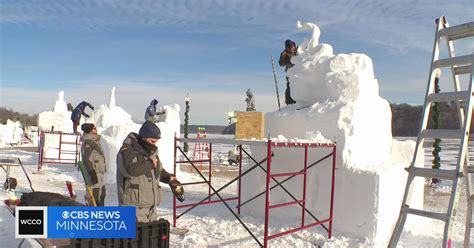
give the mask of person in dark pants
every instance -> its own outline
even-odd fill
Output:
[[[285,72],[287,72],[289,68],[293,67],[295,65],[291,63],[291,57],[295,56],[296,54],[297,48],[295,42],[294,42],[290,40],[286,40],[285,43],[285,50],[281,52],[279,61],[279,65],[283,67],[284,65],[285,69]],[[296,101],[291,97],[290,86],[289,78],[290,77],[286,76],[286,81],[287,81],[285,93],[285,102],[287,105],[296,103]]]
[[[155,206],[160,204],[163,193],[160,186],[160,182],[169,184],[172,190],[178,198],[183,196],[184,191],[180,183],[174,175],[167,172],[163,167],[158,156],[158,149],[156,144],[161,137],[161,132],[157,125],[147,120],[141,127],[138,134],[133,132],[128,135],[123,142],[123,144],[117,155],[117,172],[116,176],[118,200],[120,206],[136,206],[136,214],[137,222],[147,223],[157,220],[157,216]],[[177,190],[178,186],[181,190]]]
[[[93,110],[94,110],[94,107],[89,103],[85,101],[83,101],[78,105],[76,106],[71,115],[71,119],[73,123],[73,132],[76,133],[77,133],[77,127],[79,126],[81,117],[83,115],[88,118],[91,117],[84,112],[84,111],[87,106]]]
[[[97,206],[104,206],[105,202],[106,192],[104,180],[104,176],[106,172],[106,167],[105,156],[102,148],[100,144],[100,135],[98,135],[97,130],[94,124],[90,123],[84,123],[81,127],[81,129],[84,133],[82,137],[82,160],[85,166],[88,171],[89,177],[89,181],[92,185],[92,192]]]

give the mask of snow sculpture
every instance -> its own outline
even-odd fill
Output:
[[[266,113],[265,132],[274,137],[281,135],[290,138],[301,138],[316,137],[330,139],[337,142],[337,163],[335,192],[334,229],[336,234],[346,234],[363,239],[367,238],[375,244],[383,246],[389,240],[391,231],[398,216],[407,174],[404,168],[410,164],[415,142],[400,142],[392,140],[391,127],[391,110],[388,102],[379,96],[378,83],[374,75],[372,61],[366,54],[333,54],[333,48],[328,44],[319,44],[320,30],[316,24],[298,22],[297,28],[301,31],[311,31],[311,36],[300,43],[297,56],[292,57],[292,61],[295,65],[287,73],[292,83],[292,94],[297,103],[286,107],[279,111]],[[330,185],[330,161],[325,161],[314,169],[310,169],[308,176],[306,206],[323,219],[328,218]],[[296,172],[303,168],[302,151],[295,149],[277,149],[272,164],[272,173]],[[256,191],[263,191],[265,174],[260,171],[244,179],[242,183],[243,201],[252,197]],[[279,218],[299,219],[301,215],[301,208],[297,205],[281,209],[272,209],[271,213]],[[423,194],[423,179],[416,180],[410,206],[422,208]],[[263,198],[257,198],[254,202],[245,206],[242,212],[263,217]],[[302,199],[302,177],[295,177],[284,184],[298,199]],[[294,201],[284,191],[277,189],[271,191],[271,205]],[[319,151],[310,150],[309,164],[328,154],[329,150],[319,149]],[[252,153],[259,158],[266,156],[266,151],[260,147],[252,147]],[[308,217],[308,223],[314,221]]]

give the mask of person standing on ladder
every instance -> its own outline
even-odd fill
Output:
[[[286,40],[285,43],[285,50],[282,51],[280,55],[279,64],[280,66],[285,67],[285,72],[287,72],[289,68],[293,67],[295,65],[291,63],[291,58],[296,55],[297,51],[296,43],[290,40]],[[287,85],[285,92],[285,102],[287,105],[296,103],[296,101],[291,97],[289,76],[286,76]]]
[[[105,156],[102,148],[100,142],[101,137],[98,133],[95,125],[91,123],[85,123],[81,125],[81,129],[84,133],[82,137],[82,147],[81,151],[82,155],[82,160],[88,172],[89,176],[89,181],[92,185],[92,193],[97,206],[104,206],[105,202],[106,191],[105,187],[104,178],[106,171],[106,167]]]
[[[86,107],[88,107],[94,110],[94,107],[89,103],[85,101],[83,101],[78,105],[76,106],[71,115],[71,119],[73,123],[73,131],[74,133],[78,133],[77,130],[78,125],[79,127],[81,117],[83,115],[88,118],[91,117],[84,112]]]
[[[157,115],[161,115],[165,113],[165,111],[163,111],[157,112],[156,107],[157,103],[158,105],[158,100],[154,99],[150,102],[150,105],[146,108],[145,115],[145,120],[151,122],[155,123],[158,122]]]

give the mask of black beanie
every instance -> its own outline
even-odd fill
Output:
[[[85,123],[81,125],[81,130],[85,133],[90,133],[95,126],[94,124],[90,123]]]
[[[139,131],[139,135],[143,138],[152,138],[157,139],[161,138],[161,133],[159,127],[154,124],[154,123],[147,121],[142,125],[142,126]]]

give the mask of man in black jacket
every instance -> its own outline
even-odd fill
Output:
[[[168,183],[173,190],[181,185],[174,175],[167,172],[163,167],[158,156],[158,151],[156,144],[161,137],[161,133],[159,128],[154,123],[147,121],[141,127],[138,134],[132,132],[126,137],[120,150],[117,156],[117,183],[118,201],[120,206],[136,206],[136,212],[137,222],[149,222],[157,220],[157,216],[155,206],[160,204],[162,197],[162,191],[159,182]]]
[[[289,68],[293,67],[295,65],[291,63],[291,57],[295,56],[297,51],[296,43],[290,40],[286,40],[285,43],[285,50],[281,52],[279,63],[280,66],[285,67],[285,72],[287,72]],[[287,105],[296,103],[296,101],[291,97],[290,86],[289,78],[290,77],[286,76],[287,85],[285,92],[285,102]]]

